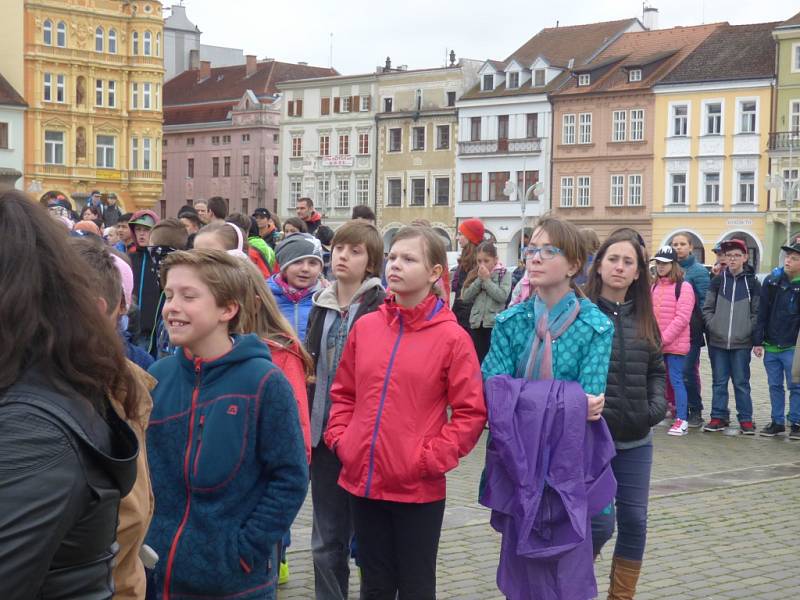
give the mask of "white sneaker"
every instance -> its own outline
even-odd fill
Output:
[[[668,432],[668,435],[678,436],[682,436],[688,434],[688,422],[684,420],[678,418],[674,422]]]

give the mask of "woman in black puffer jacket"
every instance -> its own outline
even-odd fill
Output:
[[[651,428],[664,418],[666,407],[664,396],[665,371],[658,328],[652,308],[647,253],[637,233],[629,229],[622,229],[612,234],[599,249],[589,274],[586,289],[587,295],[613,321],[615,330],[606,389],[603,415],[611,431],[618,452],[611,465],[618,483],[615,507],[611,506],[591,520],[594,550],[597,555],[612,535],[616,520],[618,535],[613,557],[608,599],[623,600],[634,597],[646,541],[648,496],[653,452]]]

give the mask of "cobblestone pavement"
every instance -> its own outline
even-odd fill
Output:
[[[686,437],[668,437],[664,426],[655,427],[655,455],[651,489],[648,543],[636,600],[687,599],[781,599],[800,598],[800,449],[800,443],[781,438],[745,437],[691,430]],[[477,482],[483,463],[485,439],[448,478],[448,500],[438,562],[438,599],[481,600],[503,599],[495,584],[495,571],[498,561],[500,537],[488,524],[489,512],[476,503]],[[289,583],[280,587],[279,600],[313,599],[313,572],[310,553],[311,495],[295,523],[289,557],[291,576]],[[770,421],[768,390],[762,362],[754,357],[751,366],[755,417],[758,428]],[[604,599],[614,539],[610,541],[596,567],[600,595]],[[703,384],[704,418],[710,409],[711,381],[706,354],[701,357]],[[351,577],[351,598],[358,598],[358,580],[354,572]],[[735,406],[731,387],[730,406],[735,419]]]

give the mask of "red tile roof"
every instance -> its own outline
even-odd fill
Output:
[[[170,125],[204,123],[219,122],[228,120],[228,115],[238,101],[236,102],[212,103],[207,103],[191,106],[179,106],[165,107],[163,111],[164,125]]]
[[[0,73],[0,105],[11,106],[28,106],[24,99],[6,79]]]

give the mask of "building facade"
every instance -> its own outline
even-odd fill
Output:
[[[23,183],[22,179],[24,164],[24,121],[26,104],[23,98],[0,73],[0,190],[11,188],[23,189]]]
[[[767,194],[763,185],[769,166],[766,150],[768,144],[775,54],[771,33],[774,23],[735,26],[722,25],[654,88],[655,97],[653,246],[669,243],[675,233],[686,232],[693,238],[697,259],[713,265],[714,257],[712,250],[716,243],[735,236],[744,240],[748,245],[751,264],[759,272],[766,247],[766,224]]]
[[[476,81],[479,62],[462,60],[459,64],[453,64],[449,67],[410,71],[386,70],[378,76],[377,150],[376,173],[376,214],[387,248],[398,229],[418,219],[427,220],[447,242],[447,250],[455,249],[455,162],[458,134],[456,100]]]
[[[653,181],[653,154],[655,127],[655,99],[652,86],[666,75],[716,29],[716,25],[626,33],[593,60],[573,69],[574,76],[558,91],[551,94],[554,121],[552,174],[553,212],[568,219],[579,226],[594,229],[602,240],[615,229],[625,226],[636,229],[650,246],[652,237]]]
[[[126,210],[153,206],[162,196],[161,160],[162,128],[161,91],[163,76],[161,3],[155,0],[133,0],[123,3],[110,0],[43,0],[25,3],[25,97],[28,103],[25,130],[25,186],[36,191],[54,189],[76,196],[83,196],[96,189],[105,194],[115,193]]]
[[[352,206],[361,204],[375,207],[375,168],[376,120],[378,89],[377,74],[325,77],[288,81],[277,86],[282,93],[284,103],[280,125],[280,187],[278,201],[278,213],[283,217],[292,215],[299,197],[310,197],[328,225],[335,228],[350,218]]]

